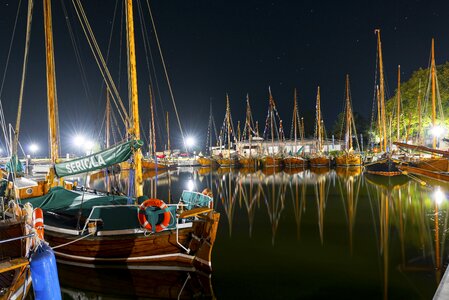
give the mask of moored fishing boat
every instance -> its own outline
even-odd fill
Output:
[[[298,109],[297,100],[297,92],[294,88],[294,98],[293,121],[293,125],[290,138],[294,140],[294,144],[293,148],[288,155],[284,156],[284,164],[286,168],[306,167],[308,163],[307,159],[301,155],[304,148],[303,146],[299,147],[298,144],[298,131],[302,142],[304,139],[304,134]]]
[[[323,153],[322,147],[323,131],[324,131],[322,127],[323,123],[320,106],[320,88],[319,85],[317,90],[316,111],[316,140],[317,138],[316,150],[317,152],[309,158],[309,160],[311,167],[329,167],[331,162],[329,157]]]
[[[131,116],[127,127],[129,140],[102,151],[74,160],[58,163],[58,154],[55,87],[55,80],[47,84],[48,89],[51,159],[52,164],[46,186],[51,187],[45,195],[28,199],[24,201],[42,209],[46,220],[45,238],[53,249],[59,262],[85,267],[100,267],[104,268],[125,267],[134,267],[144,269],[171,269],[176,270],[182,268],[211,270],[211,253],[217,231],[219,215],[213,208],[213,199],[210,191],[206,190],[201,193],[184,191],[178,204],[166,204],[160,199],[148,199],[143,193],[142,159],[140,133],[133,17],[133,1],[129,0],[126,3],[126,27],[128,46],[129,88]],[[62,178],[88,172],[126,161],[132,157],[129,194],[125,196],[113,196],[106,194],[90,193],[83,189],[77,191],[66,189],[55,184]],[[49,65],[54,67],[53,46],[47,46],[47,74],[49,79],[54,79],[54,69],[49,71]],[[47,19],[46,26],[48,40],[52,42],[51,19]],[[50,2],[46,1],[46,8],[50,12],[51,7]],[[81,10],[82,6],[79,2],[75,9]]]
[[[360,154],[356,153],[353,148],[353,141],[352,143],[353,136],[352,131],[353,133],[353,125],[355,130],[355,126],[353,117],[352,108],[349,89],[349,75],[346,75],[346,93],[345,116],[345,123],[346,127],[345,134],[345,147],[344,152],[340,154],[335,157],[335,161],[337,166],[358,166],[362,165],[362,158]]]
[[[197,159],[198,163],[203,167],[210,167],[217,166],[218,164],[217,160],[211,157],[201,156],[200,155]]]

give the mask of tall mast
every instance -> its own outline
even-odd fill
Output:
[[[298,125],[297,114],[297,91],[295,87],[294,92],[294,102],[293,119],[293,127],[294,133],[295,149],[296,151],[297,135],[297,129]]]
[[[417,103],[418,109],[418,141],[417,141],[420,146],[421,144],[421,140],[422,124],[421,107],[421,81],[419,81],[418,99]]]
[[[387,146],[387,139],[386,124],[385,103],[384,82],[383,62],[382,53],[381,40],[380,33],[380,29],[376,29],[375,32],[377,34],[378,40],[378,50],[379,60],[380,82],[380,93],[381,115],[382,125],[383,131],[382,133],[383,147],[386,152]]]
[[[321,152],[321,120],[320,101],[320,87],[318,86],[317,92],[316,109],[316,113],[317,131],[317,143],[318,141],[317,147],[318,152]]]
[[[400,106],[401,98],[400,81],[400,65],[398,65],[398,82],[397,99],[397,141],[400,141]]]
[[[274,155],[274,134],[273,129],[274,131],[273,116],[274,118],[273,109],[274,106],[273,99],[271,92],[271,88],[269,88],[269,98],[270,116],[270,126],[272,146],[272,155]]]
[[[170,138],[169,121],[169,114],[167,110],[166,112],[166,123],[167,139],[167,148],[169,154],[170,152]]]
[[[249,94],[247,94],[247,102],[246,119],[246,123],[247,131],[249,142],[249,157],[252,157],[252,141],[251,122],[251,112],[249,100]]]
[[[110,101],[110,93],[109,89],[106,89],[106,148],[109,148],[110,146],[110,116],[111,112]]]
[[[51,0],[44,0],[43,10],[44,12],[44,19],[46,54],[46,67],[47,89],[48,121],[49,119],[49,133],[50,153],[51,163],[55,164],[58,158],[58,139],[56,113],[56,103],[57,99],[56,90],[55,67],[53,38],[51,4]]]
[[[228,134],[227,132],[228,148],[228,153],[230,159],[231,136],[231,128],[230,123],[231,125],[230,116],[230,103],[228,94],[226,94],[226,98],[227,102],[226,107],[226,118],[227,126]]]
[[[152,143],[152,152],[151,154],[154,158],[156,151],[156,141],[155,128],[154,117],[153,98],[152,89],[150,85],[149,87],[150,106],[151,120],[151,135],[152,139],[150,139],[150,143]]]
[[[129,135],[137,140],[140,140],[140,121],[139,116],[137,82],[136,59],[135,52],[134,31],[133,8],[133,0],[126,0],[126,18],[127,28],[126,32],[127,36],[128,66],[128,79],[129,95],[132,111],[132,125],[129,129]],[[140,148],[134,151],[134,160],[135,176],[134,180],[135,192],[135,197],[143,196],[142,162],[141,164],[142,156]]]
[[[18,109],[16,121],[15,130],[14,141],[12,145],[12,155],[17,156],[18,148],[18,144],[20,129],[22,106],[24,89],[26,73],[29,50],[30,39],[32,20],[33,0],[29,0],[28,3],[27,21],[26,38],[24,56],[24,61],[22,69],[22,74],[20,90],[19,99]]]
[[[377,116],[378,126],[380,141],[379,146],[380,144],[380,152],[384,151],[383,150],[382,136],[383,132],[382,124],[381,119],[381,111],[380,98],[380,94],[379,87],[377,84],[376,89],[377,107],[377,112],[378,110]]]
[[[349,88],[349,74],[347,74],[346,77],[346,138],[345,136],[346,144],[346,149],[347,151],[351,149],[352,147],[352,129],[351,124],[352,126],[352,113],[350,101]]]
[[[304,119],[305,118],[301,117],[301,131],[300,135],[301,137],[301,141],[303,141],[304,137]]]
[[[436,72],[434,50],[434,40],[432,37],[431,48],[431,78],[432,98],[432,128],[435,128],[436,124],[436,101],[435,96],[436,98],[436,91],[435,93],[436,87],[436,77],[435,79]],[[436,148],[436,136],[433,136],[433,140],[432,145],[433,148]]]

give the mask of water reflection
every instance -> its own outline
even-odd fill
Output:
[[[215,200],[215,208],[222,213],[217,242],[214,252],[214,276],[223,276],[220,269],[242,259],[267,264],[265,257],[259,257],[258,251],[286,257],[284,265],[274,264],[265,271],[275,274],[287,282],[292,276],[306,282],[312,282],[316,288],[321,281],[324,289],[333,285],[321,279],[326,275],[338,280],[339,284],[351,287],[355,285],[374,287],[373,298],[430,298],[435,291],[447,264],[447,250],[448,202],[445,198],[448,186],[423,186],[421,182],[404,177],[386,179],[362,174],[361,167],[330,170],[325,168],[310,169],[289,169],[267,168],[263,170],[219,168],[180,169],[146,174],[144,190],[146,194],[165,200],[179,197],[183,189],[192,188],[198,190],[208,187],[212,189]],[[116,189],[127,190],[131,181],[129,172],[105,176],[91,177],[86,181],[91,187],[99,190]],[[306,273],[307,263],[294,257],[303,258],[315,262],[312,268]],[[287,279],[283,277],[282,269],[294,269]],[[350,270],[357,274],[344,279],[341,273],[352,274]],[[216,290],[217,296],[224,295],[224,290]],[[233,269],[237,273],[241,271],[236,264]],[[266,270],[259,270],[255,277]],[[296,292],[293,284],[290,292]]]

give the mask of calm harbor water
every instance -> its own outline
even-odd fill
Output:
[[[449,187],[431,181],[424,185],[418,180],[405,177],[387,179],[363,175],[360,169],[277,170],[273,169],[265,170],[195,169],[189,168],[156,174],[147,172],[144,190],[147,195],[176,202],[184,189],[201,190],[207,186],[213,190],[216,209],[222,214],[213,254],[213,272],[211,278],[198,274],[133,270],[114,272],[99,270],[85,271],[59,266],[61,283],[65,299],[93,299],[122,297],[175,298],[215,297],[219,299],[306,299],[329,298],[358,299],[431,299],[436,289],[448,262],[447,237],[449,205],[445,195]],[[113,186],[126,191],[129,174],[123,173],[110,179]],[[105,190],[106,178],[85,178],[90,186],[99,190]]]

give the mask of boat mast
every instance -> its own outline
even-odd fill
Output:
[[[298,124],[297,113],[297,91],[295,87],[294,92],[294,103],[293,120],[294,135],[295,151],[297,151],[297,130]]]
[[[316,113],[317,131],[317,148],[318,152],[321,152],[321,120],[320,101],[320,87],[318,86],[317,92],[316,109]]]
[[[166,122],[167,138],[167,148],[169,154],[170,152],[170,138],[169,121],[169,114],[167,110],[166,112]]]
[[[126,20],[127,28],[126,32],[127,36],[128,68],[129,95],[132,111],[132,126],[130,126],[128,134],[133,138],[140,141],[140,125],[138,105],[137,77],[134,34],[133,5],[132,0],[126,0]],[[142,154],[140,148],[134,151],[134,162],[135,176],[134,180],[135,192],[135,197],[143,196],[142,161]]]
[[[352,113],[350,101],[349,90],[349,74],[347,74],[346,77],[346,138],[345,136],[346,144],[346,151],[348,151],[353,148],[352,143]]]
[[[23,98],[24,89],[28,58],[29,50],[30,38],[32,22],[33,0],[29,0],[28,3],[27,21],[26,38],[24,56],[24,61],[22,69],[22,73],[21,84],[20,88],[19,101],[17,115],[15,129],[14,141],[12,145],[12,149],[11,154],[17,157],[20,128],[22,108]]]
[[[420,146],[421,144],[421,140],[422,124],[421,107],[421,81],[419,81],[418,99],[417,103],[418,109],[418,141],[417,141]]]
[[[226,98],[227,102],[226,107],[226,114],[227,130],[228,150],[228,156],[230,160],[231,154],[230,156],[231,138],[231,129],[232,131],[230,124],[230,103],[228,94],[226,94]]]
[[[154,115],[153,102],[153,98],[152,89],[150,85],[149,87],[150,106],[151,120],[151,135],[152,139],[150,139],[150,143],[152,144],[152,151],[151,156],[154,157],[155,157],[156,149],[156,139],[155,130]]]
[[[246,124],[248,136],[249,142],[249,156],[251,159],[252,155],[252,142],[251,123],[251,112],[249,100],[249,94],[247,94],[247,100],[246,98],[247,103],[246,118]]]
[[[271,133],[272,151],[272,156],[274,156],[274,136],[273,129],[274,131],[273,116],[274,118],[273,109],[274,104],[273,102],[273,98],[271,93],[271,89],[269,86],[269,98],[270,116],[270,127]]]
[[[401,98],[400,81],[400,65],[398,65],[398,83],[397,100],[397,141],[400,141],[400,104]]]
[[[435,79],[436,72],[434,50],[434,38],[432,38],[431,47],[431,78],[432,98],[432,128],[435,128],[436,124],[436,98],[435,100],[436,94],[435,92],[436,88],[436,77]],[[433,140],[432,145],[433,148],[436,148],[436,136],[433,136]]]
[[[376,89],[377,107],[377,120],[379,133],[380,141],[379,146],[380,144],[380,152],[384,151],[383,150],[382,136],[383,130],[381,124],[381,113],[380,98],[380,94],[379,87],[380,86],[376,85]]]
[[[58,138],[56,114],[56,103],[57,99],[56,90],[55,65],[54,56],[53,33],[52,26],[51,0],[44,0],[43,10],[44,14],[44,19],[46,54],[46,68],[47,90],[47,100],[48,110],[49,130],[50,156],[51,164],[55,164],[58,159]],[[49,179],[52,181],[53,177]]]
[[[106,148],[109,148],[110,146],[110,115],[111,111],[110,104],[110,96],[109,94],[110,92],[108,88],[106,91]]]
[[[381,109],[382,131],[382,138],[384,151],[388,150],[387,149],[387,139],[386,124],[385,103],[384,82],[383,62],[382,55],[381,40],[380,33],[380,29],[376,29],[375,32],[377,34],[378,40],[378,50],[379,60],[380,82],[380,99]]]

